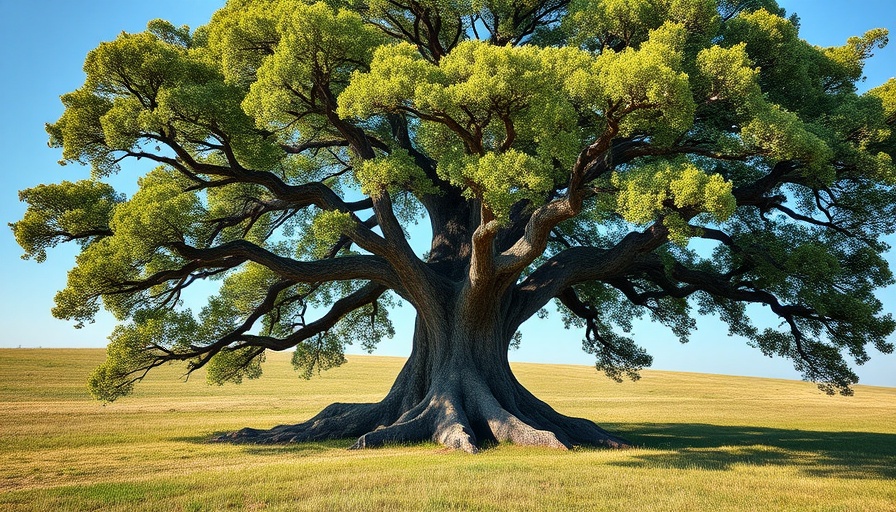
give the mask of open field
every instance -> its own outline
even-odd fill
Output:
[[[90,399],[85,390],[86,375],[103,359],[103,350],[0,349],[0,510],[210,510],[667,510],[710,511],[727,510],[896,511],[896,389],[858,386],[853,398],[823,396],[813,384],[791,381],[649,371],[636,383],[615,384],[586,367],[515,364],[519,379],[536,394],[562,412],[587,417],[627,437],[642,448],[623,451],[593,450],[560,451],[501,446],[473,456],[427,445],[355,451],[344,450],[352,441],[281,446],[237,446],[206,443],[212,434],[248,426],[263,427],[306,419],[332,401],[375,401],[384,395],[403,362],[396,358],[353,356],[346,365],[305,382],[294,375],[286,354],[270,354],[262,379],[238,386],[210,387],[199,374],[182,384],[179,367],[163,367],[138,387],[136,394],[106,407]]]

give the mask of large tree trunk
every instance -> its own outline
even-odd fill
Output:
[[[563,416],[528,392],[512,375],[507,356],[511,334],[506,332],[500,320],[480,321],[473,325],[451,320],[451,316],[434,314],[425,321],[418,317],[411,354],[386,397],[378,403],[334,403],[303,424],[277,426],[269,430],[245,429],[219,437],[218,442],[279,443],[357,437],[354,448],[431,440],[452,448],[476,453],[483,444],[506,442],[522,445],[568,448],[579,445],[602,446],[618,448],[630,446],[628,442],[607,432],[588,420]]]

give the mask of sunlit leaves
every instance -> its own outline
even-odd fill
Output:
[[[530,47],[497,47],[474,41],[463,42],[436,65],[422,59],[410,45],[404,43],[377,49],[369,73],[358,73],[339,99],[341,116],[365,117],[380,112],[408,112],[423,120],[420,143],[439,160],[439,172],[443,178],[485,202],[496,216],[505,218],[511,204],[524,198],[538,204],[555,184],[552,158],[571,164],[581,140],[570,123],[574,111],[569,101],[560,94],[563,80],[558,70],[568,71],[569,66],[553,65],[558,52]],[[535,155],[513,149],[514,144],[536,144],[539,150]],[[366,163],[359,175],[363,183],[372,180],[370,166]],[[402,175],[412,176],[407,166],[394,169]]]
[[[88,383],[91,394],[97,399],[107,402],[111,402],[130,393],[134,383],[142,378],[147,367],[151,365],[155,358],[162,353],[182,349],[195,341],[194,336],[196,325],[195,321],[188,311],[181,313],[170,311],[151,311],[143,310],[135,314],[133,321],[116,327],[109,339],[106,361],[93,372]]]
[[[547,194],[553,187],[553,181],[550,177],[550,167],[542,161],[521,152],[511,149],[501,154],[489,153],[482,157],[472,156],[466,157],[460,165],[439,167],[451,182],[467,185],[471,196],[480,197],[498,219],[505,222],[509,217],[511,207],[519,201],[527,200],[535,204],[543,202]]]
[[[193,38],[189,27],[185,25],[180,27],[176,27],[168,21],[160,19],[155,19],[148,22],[147,27],[147,31],[155,36],[160,40],[172,45],[179,46],[186,48],[193,46]]]
[[[53,316],[75,320],[81,323],[92,320],[99,307],[98,301],[102,297],[104,307],[122,320],[128,317],[134,307],[149,298],[145,293],[120,293],[121,289],[141,277],[146,278],[157,272],[179,268],[184,262],[176,255],[163,247],[173,242],[191,240],[203,234],[204,226],[195,221],[204,211],[196,195],[183,192],[183,179],[169,171],[158,169],[140,180],[141,188],[129,201],[116,205],[108,226],[115,236],[105,237],[87,246],[77,257],[77,266],[69,272],[67,287],[57,294]]]
[[[23,259],[33,258],[40,263],[46,259],[46,249],[63,242],[76,240],[80,245],[85,246],[100,237],[111,235],[109,223],[114,206],[122,201],[123,197],[115,192],[110,185],[94,181],[83,180],[76,182],[64,181],[58,184],[39,185],[19,192],[19,199],[28,204],[28,208],[22,220],[10,224],[17,241],[25,251]]]
[[[244,93],[238,87],[225,84],[223,76],[204,48],[196,47],[186,28],[175,28],[157,20],[150,23],[150,31],[137,34],[122,33],[116,40],[102,44],[90,53],[85,63],[87,78],[83,87],[63,97],[67,109],[58,122],[47,127],[53,145],[62,147],[64,160],[91,164],[95,176],[103,176],[117,171],[121,156],[162,156],[160,146],[170,146],[174,143],[201,153],[219,148],[226,142],[235,157],[245,165],[267,167],[274,165],[283,156],[255,130],[254,123],[240,108]]]
[[[880,86],[879,86],[869,91],[869,94],[880,99],[885,112],[888,118],[893,119],[896,115],[896,78],[892,78]]]
[[[714,46],[701,50],[697,57],[697,66],[700,73],[708,83],[704,96],[711,101],[726,100],[733,100],[738,104],[743,104],[749,101],[758,101],[761,92],[756,79],[759,71],[753,67],[745,50],[745,44],[742,43],[729,48]]]
[[[328,87],[335,95],[345,86],[352,71],[365,68],[371,57],[374,49],[381,41],[378,33],[364,24],[359,14],[345,10],[335,11],[324,3],[309,4],[299,1],[282,1],[277,3],[269,14],[275,27],[278,43],[270,48],[272,53],[264,58],[256,71],[256,77],[243,104],[244,109],[254,117],[258,125],[276,131],[290,126],[306,113],[322,114],[336,106],[328,103],[336,99],[322,97],[318,87]],[[293,135],[293,130],[307,125],[301,124],[290,128],[285,135]]]
[[[401,284],[418,278],[378,243],[402,231],[376,225],[395,217],[403,224],[429,213],[433,227],[452,225],[452,233],[432,233],[440,248],[426,258],[434,273],[453,266],[453,283],[470,270],[471,234],[484,222],[497,231],[489,249],[501,262],[516,258],[522,235],[538,243],[539,221],[577,214],[549,230],[548,253],[529,259],[527,272],[576,245],[610,252],[625,238],[659,237],[601,282],[574,284],[589,309],[585,347],[610,377],[632,376],[651,359],[623,333],[641,313],[668,326],[683,341],[693,327],[689,299],[697,295],[703,312],[715,313],[763,351],[793,358],[806,375],[843,390],[853,381],[840,352],[862,363],[868,343],[890,352],[886,337],[895,329],[873,291],[892,282],[881,237],[896,230],[896,137],[896,85],[891,81],[861,96],[855,93],[865,60],[887,41],[887,31],[877,28],[834,47],[820,49],[800,39],[798,25],[771,0],[533,0],[324,2],[296,0],[231,0],[197,31],[154,19],[141,34],[123,34],[87,55],[84,86],[62,97],[65,113],[46,129],[64,161],[90,165],[95,180],[105,177],[130,158],[163,164],[139,181],[139,191],[126,201],[99,180],[43,186],[21,192],[30,208],[12,227],[27,256],[40,260],[59,241],[77,241],[84,246],[53,313],[83,324],[103,306],[126,324],[114,334],[112,357],[94,379],[97,396],[109,400],[131,389],[123,376],[167,358],[207,365],[212,383],[257,377],[264,347],[298,346],[294,364],[304,376],[340,364],[348,342],[369,348],[391,332],[381,291],[315,325],[313,316],[360,291],[365,280],[293,281],[246,256],[275,255],[278,262],[300,267],[323,258],[325,266],[362,251],[388,259]],[[183,312],[180,295],[192,282],[220,278],[220,288],[195,318]],[[782,329],[765,332],[751,325],[741,300],[766,304],[783,320]],[[710,259],[686,248],[695,237],[715,246]],[[165,323],[194,332],[189,346],[166,329]]]
[[[688,237],[692,235],[687,225],[676,211],[686,210],[709,213],[716,222],[724,222],[735,210],[735,200],[732,194],[732,184],[717,174],[708,175],[691,164],[685,163],[676,166],[665,162],[653,165],[646,165],[625,173],[615,173],[612,178],[613,185],[619,189],[616,207],[617,212],[628,221],[637,224],[644,224],[655,220],[661,216],[666,217],[663,221],[670,232],[670,238],[680,243],[686,243]]]
[[[374,197],[378,196],[384,191],[396,196],[402,191],[407,190],[419,195],[430,193],[435,194],[439,193],[422,170],[405,151],[396,150],[389,155],[371,160],[363,161],[355,174],[361,185],[362,192],[369,196]]]
[[[693,121],[694,104],[687,75],[681,69],[684,29],[681,25],[668,23],[651,32],[649,38],[638,51],[628,47],[622,52],[609,51],[599,57],[597,63],[597,79],[606,102],[607,114],[618,119],[621,134],[628,135],[644,130],[653,131],[662,140],[688,129]]]
[[[725,41],[745,43],[747,53],[760,70],[759,81],[768,99],[786,109],[803,114],[820,115],[831,106],[832,95],[855,92],[855,83],[861,79],[864,60],[871,56],[873,48],[885,45],[887,40],[887,31],[883,29],[874,29],[859,37],[850,38],[843,46],[818,49],[799,39],[797,27],[790,21],[763,9],[734,17],[725,27],[724,33]]]
[[[339,113],[343,116],[366,117],[377,112],[400,111],[411,109],[428,117],[450,118],[460,123],[474,122],[484,131],[492,123],[501,124],[500,115],[513,117],[527,109],[546,106],[550,100],[563,100],[553,92],[561,79],[546,68],[548,54],[534,47],[495,47],[479,41],[465,41],[436,66],[422,59],[413,46],[406,43],[381,47],[376,51],[369,73],[360,73],[353,77],[351,86],[339,97]]]
[[[63,148],[61,163],[74,162],[91,165],[95,175],[106,175],[117,169],[117,163],[104,142],[105,135],[100,120],[112,107],[112,102],[109,98],[96,95],[89,90],[82,88],[62,96],[62,102],[66,109],[60,119],[54,124],[47,124],[46,129],[50,137],[49,143],[53,147]]]
[[[764,91],[772,101],[792,110],[797,110],[805,106],[806,95],[805,91],[810,87],[809,68],[811,56],[811,49],[808,44],[798,39],[798,29],[788,20],[764,10],[742,13],[725,24],[725,40],[733,43],[745,43],[747,52],[751,59],[760,69],[759,81]]]
[[[117,238],[127,240],[136,254],[151,254],[158,246],[175,241],[191,240],[202,234],[204,230],[202,225],[196,222],[205,211],[196,193],[185,192],[188,181],[177,173],[163,168],[158,168],[140,179],[138,183],[140,190],[115,210],[110,225]]]
[[[883,110],[889,133],[880,143],[869,148],[884,152],[892,159],[896,154],[896,132],[895,134],[892,127],[896,119],[896,79],[891,79],[882,85],[869,91],[866,95],[869,99],[879,101]],[[892,172],[892,166],[889,171]]]
[[[646,40],[650,31],[659,27],[665,22],[669,21],[685,25],[695,34],[711,29],[717,18],[715,1],[706,0],[574,0],[570,5],[570,14],[564,21],[564,27],[571,36],[572,43],[594,50],[601,51],[609,49],[614,50],[627,47],[637,47]]]
[[[752,145],[775,160],[800,160],[806,164],[810,170],[815,172],[815,178],[823,183],[828,182],[834,178],[832,169],[827,165],[832,155],[830,148],[803,123],[796,114],[783,110],[775,105],[758,112],[755,118],[743,127],[741,134],[746,143]]]
[[[826,76],[824,86],[825,90],[831,92],[851,92],[855,90],[855,83],[861,80],[865,60],[872,56],[875,48],[884,48],[888,41],[888,30],[881,28],[868,31],[860,37],[850,37],[844,46],[827,48],[823,49],[824,60],[820,63]]]
[[[570,166],[583,144],[582,135],[570,122],[576,117],[576,105],[588,105],[595,116],[615,116],[613,122],[622,122],[623,134],[650,127],[667,134],[679,133],[691,126],[693,107],[687,76],[679,70],[683,27],[670,24],[654,31],[644,48],[595,58],[579,50],[526,47],[497,47],[474,41],[462,42],[436,65],[425,60],[407,43],[377,49],[369,73],[357,73],[339,99],[339,113],[344,117],[367,117],[380,112],[410,113],[423,121],[420,140],[424,148],[439,159],[439,172],[445,179],[484,201],[496,217],[505,218],[512,204],[525,199],[537,206],[562,177],[554,170],[554,160]],[[538,148],[534,154],[517,148]]]
[[[341,117],[366,117],[380,110],[393,109],[414,97],[415,88],[433,88],[433,84],[439,85],[444,83],[443,75],[438,68],[420,57],[413,46],[407,43],[400,43],[377,48],[373,55],[370,71],[366,73],[357,73],[352,78],[351,85],[340,95],[338,112]]]
[[[439,67],[442,71],[448,84],[444,91],[439,91],[435,88],[427,88],[415,94],[415,100],[424,109],[436,111],[448,111],[464,107],[470,110],[472,117],[479,119],[486,117],[489,112],[499,113],[502,109],[511,114],[542,103],[551,93],[541,88],[554,84],[556,80],[545,67],[544,54],[534,47],[496,47],[476,41],[466,41],[456,47],[454,51],[440,63]]]
[[[355,225],[355,221],[350,214],[338,211],[324,211],[315,216],[311,226],[310,232],[317,248],[314,255],[319,258],[324,257],[329,250],[339,239],[345,233],[349,232]]]
[[[254,0],[252,1],[230,1],[221,9],[214,13],[208,27],[208,44],[214,56],[220,60],[222,72],[228,83],[246,87],[256,78],[256,72],[265,58],[272,53],[273,49],[279,41],[280,35],[277,29],[277,19],[273,14],[282,3],[278,0]]]

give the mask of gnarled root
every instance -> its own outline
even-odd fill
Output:
[[[387,408],[383,405],[385,401],[380,403],[335,403],[328,406],[307,422],[293,425],[280,425],[266,430],[247,428],[217,437],[211,440],[217,442],[264,444],[291,443],[356,437],[374,429],[381,425]]]
[[[476,437],[464,412],[456,398],[435,395],[431,393],[425,400],[406,413],[396,422],[389,426],[380,428],[361,436],[351,448],[356,449],[379,446],[386,444],[398,444],[431,440],[448,447],[474,453],[478,452]]]
[[[519,445],[566,449],[580,445],[626,448],[632,446],[628,442],[607,432],[588,420],[568,417],[560,414],[521,388],[511,407],[501,403],[484,384],[468,384],[439,391],[432,390],[416,405],[400,415],[391,404],[401,403],[388,397],[382,402],[374,404],[333,404],[307,422],[295,425],[280,425],[269,430],[245,429],[218,437],[214,441],[238,443],[285,443],[356,437],[357,441],[350,448],[356,449],[395,444],[415,443],[430,440],[450,448],[477,453],[481,444],[488,441],[507,442]]]

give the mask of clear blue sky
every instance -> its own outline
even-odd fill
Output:
[[[56,121],[63,109],[57,97],[80,86],[84,77],[81,68],[86,53],[102,41],[114,39],[120,31],[139,32],[151,18],[160,18],[194,27],[207,22],[212,12],[224,4],[223,0],[156,0],[150,3],[115,0],[43,0],[33,1],[0,0],[0,62],[4,67],[0,80],[0,155],[4,156],[0,179],[0,272],[0,347],[103,347],[114,323],[110,317],[101,315],[96,323],[76,331],[71,324],[50,316],[54,293],[64,285],[66,272],[74,263],[75,248],[60,247],[52,251],[44,265],[19,259],[21,251],[5,224],[20,219],[25,207],[17,200],[17,191],[44,182],[82,179],[88,175],[85,169],[58,166],[59,151],[47,148],[44,123]],[[766,358],[742,340],[728,337],[724,325],[713,319],[700,319],[691,343],[681,346],[668,331],[643,322],[636,327],[635,338],[654,355],[656,369],[792,378],[800,378],[788,361]],[[840,45],[846,38],[876,27],[890,28],[896,38],[896,1],[786,0],[779,3],[802,18],[801,36],[813,44]],[[582,332],[564,330],[555,312],[547,322],[534,320],[524,326],[522,348],[511,353],[511,360],[592,365],[592,357],[580,351]],[[406,306],[395,312],[397,336],[380,345],[377,354],[406,356],[410,350],[412,309]],[[878,356],[858,370],[864,384],[896,386],[896,355]],[[867,87],[876,86],[896,74],[896,39],[891,46],[878,52],[866,67]],[[132,190],[137,174],[132,170],[115,178],[115,185]],[[889,312],[896,306],[896,289],[887,289],[880,294]],[[896,269],[896,255],[889,258]]]

